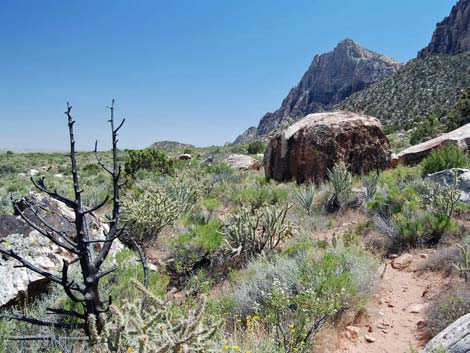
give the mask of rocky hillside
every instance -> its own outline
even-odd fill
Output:
[[[165,150],[183,149],[186,148],[194,148],[194,146],[190,144],[186,144],[174,141],[158,141],[154,143],[148,147],[152,149]]]
[[[450,15],[438,24],[429,45],[418,53],[418,58],[410,61],[395,74],[376,84],[364,90],[353,95],[339,104],[338,108],[371,115],[378,117],[385,125],[402,126],[404,122],[412,122],[435,113],[448,112],[466,89],[470,87],[470,0],[460,0],[452,9]]]
[[[445,18],[442,22],[438,23],[430,44],[418,53],[418,58],[424,58],[434,54],[446,54],[455,55],[470,50],[470,0],[460,0],[453,8],[449,16]]]
[[[378,117],[385,125],[395,125],[416,120],[437,111],[446,111],[452,108],[465,89],[470,86],[470,51],[455,56],[443,55],[434,55],[423,59],[419,58],[409,62],[398,72],[365,90],[354,94],[343,102],[339,104],[339,108]]]
[[[272,113],[267,113],[261,120],[257,129],[257,137],[268,135],[273,131],[312,113],[325,111],[330,109],[336,104],[342,101],[353,93],[361,90],[373,84],[394,73],[400,68],[401,64],[395,60],[363,48],[352,40],[347,39],[340,42],[332,52],[315,56],[309,68],[302,78],[298,85],[292,88],[279,109]]]

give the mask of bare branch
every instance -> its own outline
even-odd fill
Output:
[[[92,213],[101,208],[108,202],[109,198],[109,196],[106,196],[105,199],[95,206],[94,207],[83,212],[82,213],[83,215]]]
[[[1,248],[0,249],[0,253],[6,256],[11,257],[15,259],[21,263],[23,265],[20,267],[24,267],[33,271],[34,272],[39,274],[45,278],[53,282],[60,284],[62,284],[62,278],[59,277],[39,268],[17,254],[12,250],[8,250],[8,251]]]
[[[79,328],[85,328],[85,324],[81,323],[70,324],[68,323],[48,322],[33,318],[27,317],[22,315],[18,315],[0,314],[0,318],[3,319],[9,320],[13,320],[30,323],[39,326],[51,327],[71,330]]]
[[[133,240],[132,238],[132,243],[139,255],[143,270],[144,278],[144,284],[145,288],[148,288],[149,280],[149,275],[147,263],[144,252],[143,251],[141,247],[134,238]]]
[[[34,186],[41,191],[47,194],[53,198],[65,204],[69,207],[73,209],[77,206],[76,205],[75,201],[68,198],[59,194],[56,190],[51,190],[47,188],[44,181],[46,179],[43,177],[39,178],[36,183],[36,181],[31,176],[31,180]]]

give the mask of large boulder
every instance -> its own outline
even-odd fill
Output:
[[[64,259],[71,261],[70,254],[27,225],[20,216],[2,215],[0,219],[0,245],[7,250],[11,250],[34,265],[46,271],[56,274],[60,273]],[[0,288],[0,307],[15,303],[24,298],[45,290],[48,282],[45,278],[23,267],[18,267],[19,261],[6,256],[0,256],[0,277],[2,281]],[[74,213],[62,203],[38,193],[31,193],[28,199],[28,203],[36,204],[40,218],[36,217],[29,209],[24,209],[24,214],[32,223],[42,226],[42,219],[55,228],[62,230],[73,239],[74,229],[72,225],[74,221]],[[95,240],[104,239],[104,232],[108,230],[108,225],[99,221],[92,213],[88,219],[91,239]],[[124,247],[119,240],[114,240],[110,254],[111,257]],[[99,244],[97,242],[95,251],[98,251]],[[22,211],[24,207],[18,206]]]
[[[431,174],[428,175],[427,178],[429,180],[443,186],[451,185],[455,185],[460,192],[460,201],[470,206],[470,169],[454,168],[452,169],[448,169]]]
[[[259,170],[260,168],[260,162],[256,159],[249,156],[237,154],[234,154],[227,156],[224,161],[227,164],[233,169],[242,170]]]
[[[295,180],[300,183],[308,181],[320,182],[327,178],[327,170],[333,167],[337,162],[342,161],[348,164],[352,173],[357,174],[364,174],[376,169],[385,169],[388,165],[391,153],[388,139],[385,135],[381,124],[378,119],[368,116],[364,116],[348,112],[328,112],[309,115],[273,137],[269,143],[264,158],[266,177],[281,181]]]
[[[419,144],[407,148],[392,157],[391,167],[395,167],[399,164],[408,165],[414,165],[420,162],[434,150],[449,144],[454,144],[464,151],[468,151],[470,148],[470,124],[467,124],[455,130]]]
[[[441,332],[431,340],[421,352],[422,353],[433,353],[437,352],[456,353],[470,353],[470,312],[456,321]]]

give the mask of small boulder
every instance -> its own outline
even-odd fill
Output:
[[[352,173],[362,175],[374,170],[384,169],[388,166],[391,154],[389,142],[378,119],[349,112],[330,112],[326,113],[311,114],[274,136],[269,143],[264,156],[264,164],[267,177],[280,181],[295,180],[300,183],[311,181],[318,183],[327,178],[327,171],[340,161],[345,161]]]
[[[234,169],[247,171],[245,170],[259,170],[260,168],[260,162],[256,159],[249,156],[237,154],[232,154],[225,158],[224,162]]]
[[[419,144],[409,147],[393,156],[389,166],[395,167],[399,164],[408,165],[414,165],[420,162],[434,150],[446,145],[451,144],[457,145],[461,150],[468,151],[470,148],[470,124],[467,124],[455,130]]]
[[[192,159],[192,155],[190,154],[185,153],[183,154],[182,154],[178,156],[178,160],[190,160]]]
[[[410,254],[406,253],[402,255],[394,259],[393,259],[391,264],[394,269],[402,270],[409,267],[412,264],[414,260],[413,256]]]

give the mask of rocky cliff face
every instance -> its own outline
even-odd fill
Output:
[[[445,18],[442,22],[438,23],[429,45],[418,53],[418,58],[424,58],[436,54],[444,54],[455,55],[470,50],[470,0],[460,0],[453,8],[449,16]]]
[[[281,107],[273,113],[267,113],[261,120],[257,129],[257,136],[264,136],[275,130],[298,120],[311,113],[326,111],[352,94],[369,86],[396,72],[402,66],[398,61],[365,49],[350,39],[346,39],[339,43],[333,51],[322,55],[317,55],[297,86],[292,89],[282,103]]]

